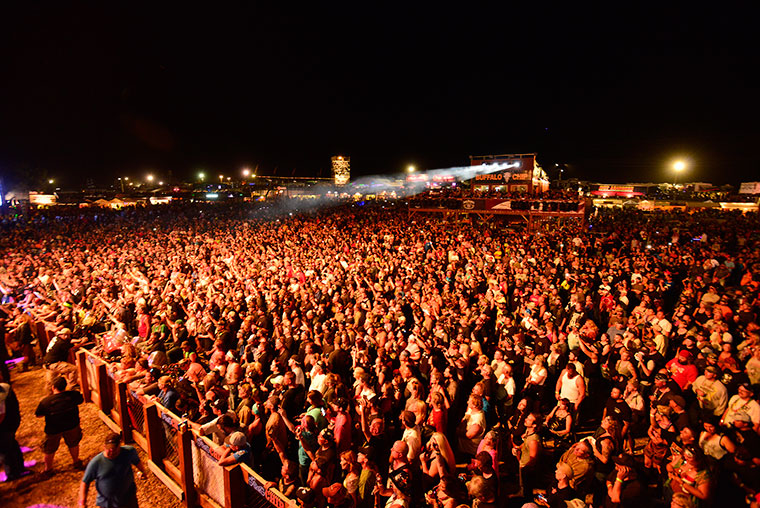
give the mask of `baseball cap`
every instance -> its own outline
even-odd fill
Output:
[[[744,383],[740,383],[737,388],[740,388],[748,391],[753,392],[753,389],[751,384],[747,382],[742,382]]]
[[[347,495],[347,491],[345,487],[340,483],[334,483],[330,486],[322,488],[322,493],[329,503],[339,503],[343,501]]]
[[[369,461],[373,461],[375,454],[375,453],[374,449],[370,446],[363,446],[358,449],[356,453],[363,454]]]
[[[686,407],[686,403],[685,399],[681,396],[679,395],[675,395],[669,400],[672,402],[679,406],[679,407],[684,408]]]
[[[684,360],[689,360],[692,358],[692,354],[689,351],[683,350],[678,353],[678,355],[679,359]]]
[[[630,468],[634,468],[635,466],[634,460],[632,456],[628,454],[623,453],[613,459],[615,464]]]
[[[231,446],[235,446],[239,448],[246,446],[247,442],[245,435],[241,432],[233,432],[229,437],[229,443]]]
[[[311,506],[315,503],[316,499],[316,494],[311,488],[305,487],[299,487],[296,492],[296,498],[304,504],[304,506]]]

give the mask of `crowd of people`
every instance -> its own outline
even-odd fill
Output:
[[[592,215],[588,226],[562,223],[527,233],[495,223],[409,219],[404,208],[385,203],[279,216],[274,208],[253,210],[242,205],[177,205],[108,213],[94,221],[53,221],[9,229],[0,241],[0,336],[24,369],[35,364],[32,322],[43,321],[56,335],[42,360],[51,382],[61,377],[78,382],[66,356],[71,348],[93,342],[116,379],[182,416],[218,445],[222,464],[246,463],[302,507],[483,507],[530,504],[545,506],[711,506],[719,499],[730,506],[757,505],[760,486],[760,405],[757,400],[760,377],[760,241],[758,216],[712,210],[696,214],[603,210]]]

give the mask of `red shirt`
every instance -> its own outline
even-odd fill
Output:
[[[431,413],[433,426],[436,432],[446,434],[446,413],[442,410],[438,410],[434,409]]]
[[[695,381],[698,376],[698,369],[692,364],[684,365],[679,363],[677,358],[674,358],[666,364],[667,369],[671,372],[672,378],[679,386],[681,390],[685,390]]]
[[[351,448],[351,434],[352,428],[350,416],[339,412],[335,417],[334,434],[336,445],[336,451],[338,454]]]

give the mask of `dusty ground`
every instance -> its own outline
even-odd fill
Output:
[[[73,469],[70,456],[63,441],[55,457],[56,474],[47,480],[43,480],[39,473],[44,469],[42,452],[40,448],[43,436],[44,420],[35,418],[34,411],[39,401],[46,395],[44,385],[44,371],[38,368],[27,373],[12,372],[13,386],[21,404],[22,422],[17,434],[17,439],[22,447],[28,447],[34,449],[24,455],[25,461],[36,460],[38,464],[31,468],[35,473],[14,482],[0,483],[0,508],[25,508],[39,504],[75,508],[77,504],[78,490],[83,472]],[[95,405],[85,403],[80,408],[80,415],[84,437],[80,445],[80,456],[84,463],[102,451],[102,444],[109,428],[99,419]],[[143,508],[156,507],[173,508],[182,506],[181,502],[150,472],[145,480],[137,480],[139,505]],[[95,485],[91,485],[88,500],[88,507],[95,506]],[[146,455],[137,447],[143,461],[147,461]]]

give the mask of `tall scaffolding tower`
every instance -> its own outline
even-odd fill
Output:
[[[338,156],[333,156],[331,160],[332,162],[332,173],[334,184],[337,186],[342,186],[348,184],[350,180],[350,157]]]

